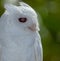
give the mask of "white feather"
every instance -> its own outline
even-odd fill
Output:
[[[34,32],[29,30],[28,27],[29,25],[30,27],[33,23],[37,24],[38,22],[37,15],[36,13],[32,8],[28,7],[25,6],[24,7],[25,3],[24,4],[23,6],[23,4],[22,2],[21,4],[22,6],[17,6],[9,4],[5,6],[6,10],[4,14],[1,16],[0,21],[0,45],[2,46],[0,50],[2,50],[1,55],[0,53],[1,57],[0,55],[0,61],[42,61],[42,57],[43,53],[42,55],[42,49],[41,40],[38,34],[38,30],[37,30]],[[21,23],[17,20],[22,17],[26,17],[27,18],[27,22],[25,23]],[[38,25],[36,25],[38,27],[39,29]],[[40,44],[39,42],[40,39]]]
[[[27,4],[23,2],[19,2],[19,3],[21,6],[30,7],[30,8],[32,7]]]

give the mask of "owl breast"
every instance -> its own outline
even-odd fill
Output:
[[[10,36],[6,36],[8,37],[4,39],[3,42],[4,43],[3,47],[3,51],[1,52],[3,52],[2,56],[2,60],[0,61],[30,61],[28,60],[33,61],[35,61],[34,48],[34,36],[32,35],[23,35],[25,36],[21,35],[22,36],[18,35],[8,35]],[[34,58],[33,59],[33,57],[34,57]]]

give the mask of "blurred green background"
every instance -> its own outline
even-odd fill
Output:
[[[60,61],[60,0],[22,0],[27,3],[35,9],[38,14],[40,26],[40,32],[39,32],[41,36],[43,48],[43,51],[44,55],[43,53],[44,59],[43,57],[44,61]],[[3,2],[3,0],[0,0],[0,16],[4,13]],[[13,3],[16,3],[20,0],[13,0]],[[12,0],[11,1],[10,3],[12,3]],[[7,0],[9,1],[11,0]]]

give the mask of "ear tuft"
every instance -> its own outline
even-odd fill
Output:
[[[30,7],[29,5],[23,2],[19,2],[19,3],[21,6]]]
[[[7,11],[11,13],[12,12],[14,12],[17,8],[15,5],[11,4],[5,4],[4,6]]]
[[[4,7],[6,10],[12,9],[12,5],[10,4],[5,4]]]

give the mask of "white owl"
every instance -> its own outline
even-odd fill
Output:
[[[6,11],[5,12],[1,17],[0,20],[0,61],[44,61],[42,60],[43,58],[42,48],[41,39],[39,33],[38,34],[39,28],[37,15],[34,9],[33,9],[27,4],[23,2],[20,2],[20,6],[16,6],[11,4],[6,4],[5,7]]]

